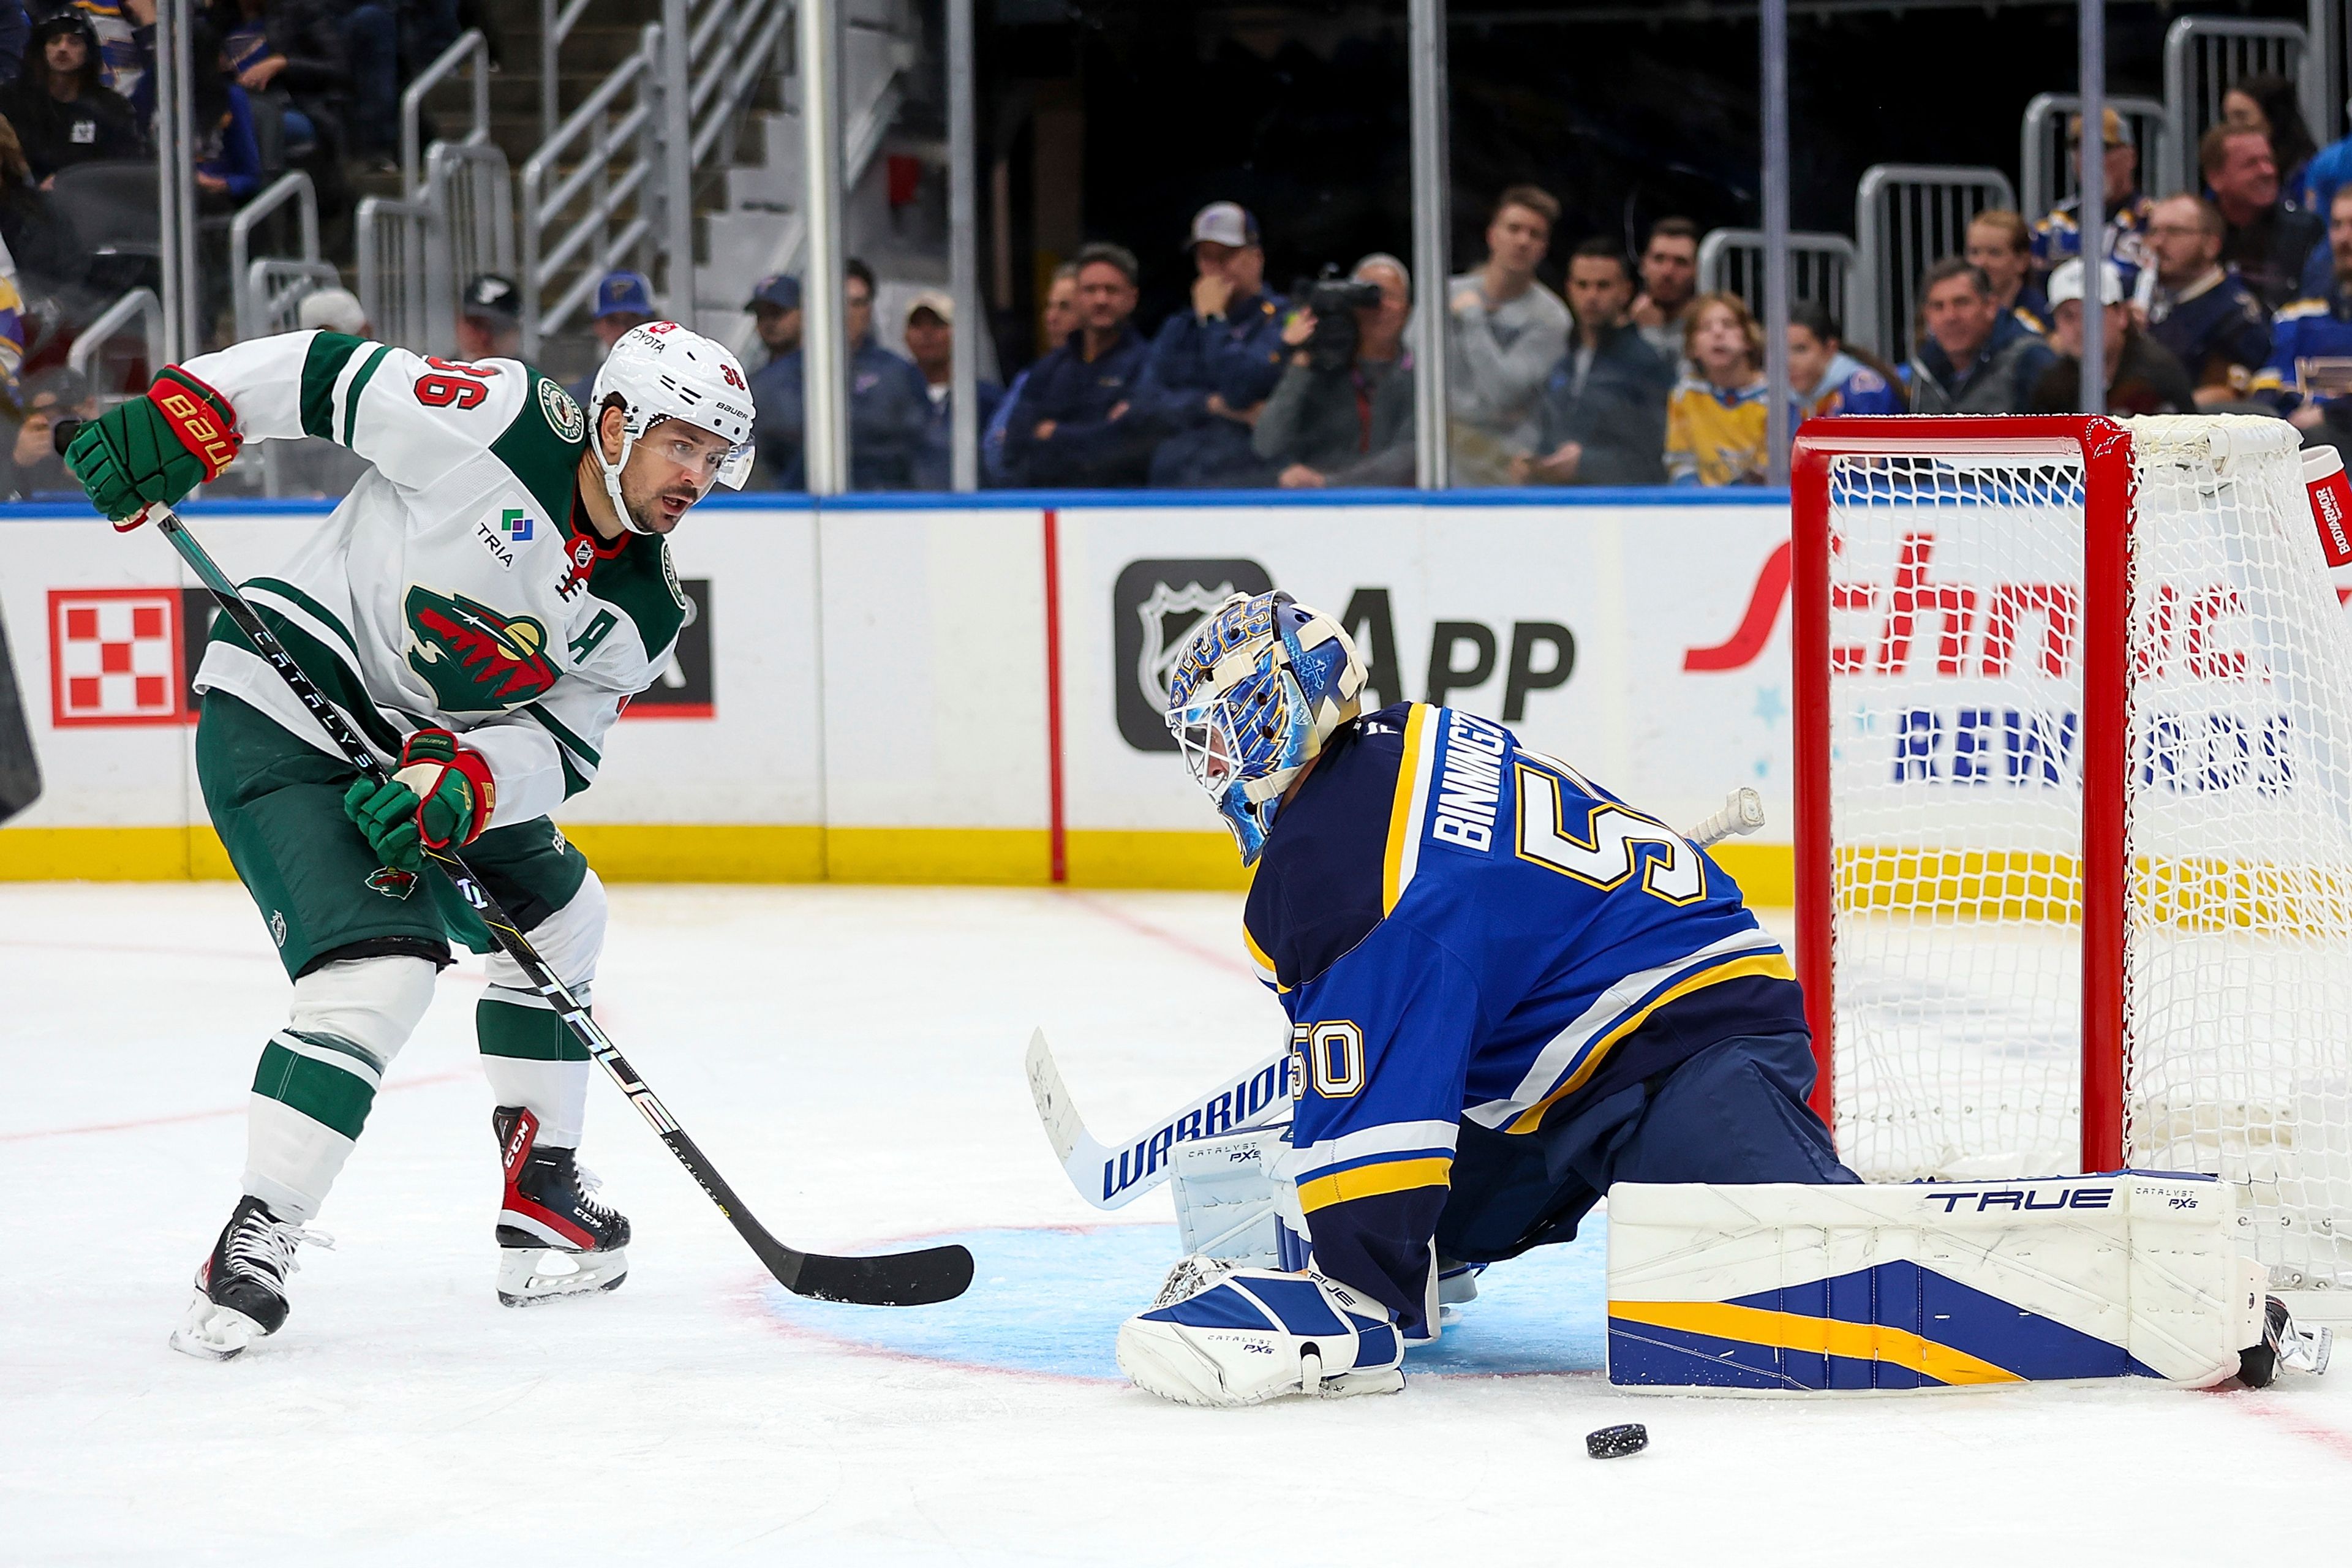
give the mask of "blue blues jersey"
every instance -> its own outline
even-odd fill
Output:
[[[2286,412],[2306,401],[2333,402],[2352,385],[2352,289],[2338,289],[2326,297],[2294,300],[2280,309],[2272,324],[2270,356],[2252,382],[2252,394]]]
[[[1244,926],[1252,958],[1291,1016],[1297,1110],[1288,1161],[1321,1269],[1389,1303],[1410,1338],[1427,1338],[1434,1322],[1434,1241],[1453,1188],[1492,1192],[1491,1173],[1455,1172],[1456,1157],[1507,1163],[1556,1123],[1736,1034],[1802,1031],[1801,994],[1786,954],[1747,910],[1735,882],[1703,851],[1556,759],[1525,750],[1503,726],[1452,709],[1401,703],[1342,727],[1276,819],[1246,903]],[[1539,1224],[1486,1252],[1500,1256],[1543,1239]],[[1446,1215],[1450,1232],[1475,1231],[1475,1216]]]

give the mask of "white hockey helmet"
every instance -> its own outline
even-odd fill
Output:
[[[752,469],[754,403],[740,363],[726,347],[676,322],[664,321],[636,325],[614,343],[595,377],[588,411],[591,442],[609,498],[625,526],[642,532],[621,500],[620,475],[636,441],[663,418],[676,419],[706,429],[729,443],[731,449],[718,469],[719,481],[740,490]],[[596,432],[607,401],[617,395],[623,401],[624,436],[618,461],[606,463]]]

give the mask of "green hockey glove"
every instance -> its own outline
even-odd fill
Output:
[[[495,788],[486,760],[446,731],[426,728],[411,736],[404,749],[401,768],[382,784],[356,779],[345,795],[344,807],[387,868],[413,872],[422,868],[425,848],[439,849],[467,844],[477,837],[494,810]]]
[[[224,396],[178,366],[167,366],[144,395],[118,405],[85,423],[66,449],[65,463],[81,483],[95,507],[125,531],[125,521],[151,502],[175,504],[199,485],[216,478],[236,457],[243,440],[236,431],[235,411]]]

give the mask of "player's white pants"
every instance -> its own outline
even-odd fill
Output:
[[[243,1191],[262,1199],[281,1218],[299,1225],[313,1218],[361,1131],[385,1068],[405,1042],[431,1002],[437,966],[424,958],[380,956],[326,963],[297,979],[289,1024],[266,1045],[255,1079],[248,1116],[248,1150]]]
[[[484,1068],[498,1105],[530,1109],[540,1123],[539,1142],[550,1146],[576,1149],[583,1136],[590,1059],[547,1002],[529,984],[519,964],[502,952],[493,952],[487,961],[488,986],[477,1010],[477,1028]],[[588,1003],[605,929],[607,900],[600,880],[592,868],[571,901],[526,932],[533,947],[583,1005]]]

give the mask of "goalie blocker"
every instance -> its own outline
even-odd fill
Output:
[[[2231,1185],[2202,1176],[2129,1173],[2009,1182],[1843,1186],[1618,1184],[1610,1190],[1608,1363],[1612,1383],[1629,1389],[1766,1394],[1890,1392],[2146,1376],[2201,1388],[2238,1376],[2259,1386],[2281,1365],[2315,1373],[2326,1369],[2331,1332],[2298,1330],[2265,1288]]]

